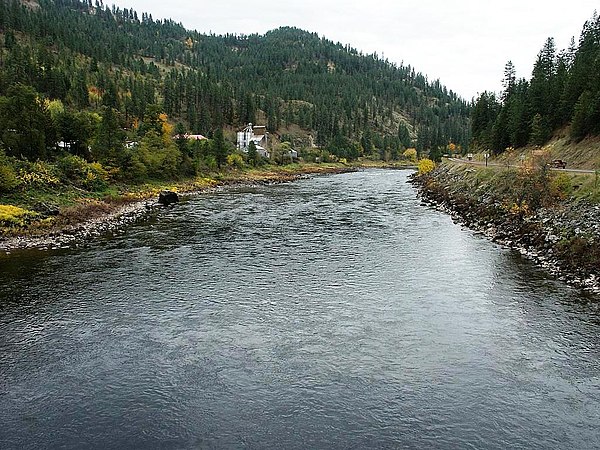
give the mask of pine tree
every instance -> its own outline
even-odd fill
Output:
[[[226,162],[227,153],[227,148],[224,137],[222,128],[218,128],[214,133],[213,137],[212,146],[212,153],[217,163],[219,170]]]

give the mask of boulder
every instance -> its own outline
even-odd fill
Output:
[[[158,203],[165,206],[168,206],[172,204],[180,202],[179,201],[179,197],[177,193],[169,190],[164,190],[159,193]]]

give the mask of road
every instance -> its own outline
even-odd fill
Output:
[[[511,165],[495,163],[490,162],[486,163],[481,161],[471,161],[463,159],[457,158],[446,158],[446,159],[455,163],[464,164],[468,164],[480,166],[505,167],[503,168],[510,167],[517,168],[521,165]],[[550,168],[554,171],[574,173],[591,174],[595,174],[596,172],[595,170],[587,169],[573,169],[567,168],[563,169],[559,168]]]

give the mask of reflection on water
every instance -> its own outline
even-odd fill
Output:
[[[534,268],[531,264],[453,224],[447,216],[419,205],[403,171],[367,171],[268,187],[240,188],[197,197],[142,224],[133,225],[125,234],[96,242],[84,249],[51,253],[25,252],[0,258],[0,448],[186,448],[209,447],[296,448],[594,448],[600,446],[599,318],[596,303]]]

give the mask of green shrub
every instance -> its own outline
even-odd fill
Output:
[[[109,175],[106,169],[98,162],[89,163],[84,159],[78,156],[72,155],[67,155],[57,161],[57,167],[62,173],[65,179],[69,181],[76,186],[85,188],[89,190],[97,190],[106,188]]]
[[[570,196],[573,192],[573,188],[571,178],[568,174],[564,173],[560,173],[553,176],[550,182],[550,189],[552,194],[556,197],[561,199]]]
[[[11,191],[15,189],[20,183],[18,178],[17,173],[12,163],[11,164],[11,159],[7,157],[1,149],[0,152],[0,193],[6,193]]]

